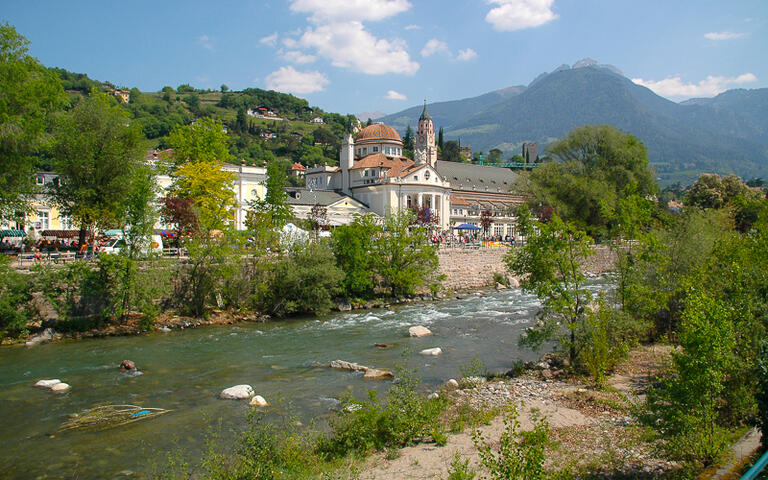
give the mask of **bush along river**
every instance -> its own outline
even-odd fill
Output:
[[[267,411],[290,411],[304,421],[315,419],[321,423],[339,403],[337,399],[348,392],[361,399],[369,389],[387,390],[392,382],[364,380],[362,373],[333,370],[326,365],[335,359],[393,371],[398,364],[414,368],[423,385],[433,389],[449,378],[460,377],[460,368],[478,360],[490,371],[507,371],[516,360],[533,360],[540,355],[517,346],[519,335],[532,323],[540,302],[518,289],[469,294],[436,303],[414,303],[387,309],[331,314],[323,317],[299,318],[262,324],[248,323],[145,335],[53,343],[30,348],[11,346],[0,349],[0,467],[3,478],[75,478],[82,479],[143,478],[164,467],[170,452],[180,451],[193,461],[199,458],[212,429],[221,431],[224,442],[245,426],[248,402],[219,399],[222,389],[246,383],[271,404]],[[58,430],[71,416],[100,405],[126,404],[171,410],[165,414],[100,431]],[[64,394],[33,386],[40,379],[59,379],[72,387]],[[409,327],[419,325],[429,328],[434,335],[417,338],[408,336]],[[119,366],[125,358],[134,361],[142,375],[121,371]],[[443,349],[440,356],[420,356],[419,351],[436,347]],[[607,288],[608,278],[593,279],[592,288],[596,290]]]

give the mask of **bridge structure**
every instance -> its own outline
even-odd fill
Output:
[[[537,163],[513,162],[487,162],[482,160],[473,161],[474,165],[486,166],[490,166],[513,169],[514,170],[530,170],[536,168],[541,164]]]

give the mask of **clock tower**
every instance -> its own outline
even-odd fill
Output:
[[[415,139],[414,152],[414,160],[417,164],[426,163],[433,167],[435,166],[437,159],[437,148],[435,144],[435,136],[432,118],[427,109],[425,100],[423,111],[419,119],[417,134]]]

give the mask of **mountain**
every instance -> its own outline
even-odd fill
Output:
[[[441,104],[452,106],[444,112],[453,116],[438,120],[429,105],[436,127],[443,126],[446,139],[460,139],[463,145],[471,145],[474,151],[487,151],[492,148],[502,149],[506,156],[519,152],[523,141],[536,141],[543,146],[563,136],[575,127],[587,124],[611,124],[640,138],[648,146],[650,162],[656,168],[661,183],[689,182],[703,172],[735,173],[746,178],[758,176],[768,177],[768,89],[728,91],[712,99],[696,99],[679,104],[660,97],[647,88],[635,84],[614,67],[586,58],[570,67],[565,64],[549,74],[541,75],[518,94],[496,100],[484,96]],[[469,117],[470,108],[465,108],[462,115],[458,113],[464,101],[486,98],[488,102]],[[384,118],[397,118],[422,107],[414,108]]]
[[[386,116],[386,112],[376,111],[374,112],[361,112],[357,114],[356,115],[356,116],[359,120],[363,122],[367,121],[367,119],[370,119],[375,120],[380,118]]]
[[[432,103],[427,106],[436,127],[441,126],[446,130],[466,118],[470,117],[483,111],[487,108],[509,98],[517,95],[525,90],[526,86],[512,86],[475,97],[460,100]],[[415,129],[424,106],[415,106],[397,113],[385,116],[377,120],[395,128],[399,131],[404,132],[408,125]]]

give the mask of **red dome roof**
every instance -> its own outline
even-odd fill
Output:
[[[373,124],[362,129],[356,138],[356,143],[363,141],[393,141],[402,144],[402,140],[396,129],[384,124]]]

